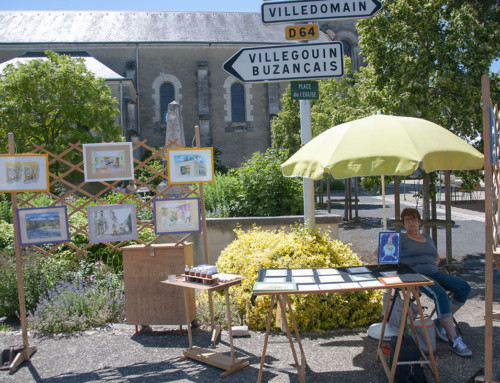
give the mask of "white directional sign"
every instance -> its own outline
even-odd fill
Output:
[[[223,69],[230,74],[243,82],[287,81],[291,80],[342,77],[344,73],[343,51],[341,42],[336,41],[332,42],[305,44],[298,44],[242,48],[223,65]]]
[[[380,9],[382,5],[378,0],[360,0],[356,1],[350,0],[308,0],[304,1],[290,1],[262,3],[261,10],[262,22],[266,24],[302,21],[323,20],[347,18],[361,18],[370,17],[376,14]]]

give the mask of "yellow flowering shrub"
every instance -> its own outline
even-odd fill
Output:
[[[252,306],[251,302],[253,285],[257,280],[259,270],[267,268],[316,268],[358,266],[362,264],[357,255],[350,250],[349,246],[337,240],[331,240],[327,232],[302,227],[298,227],[289,232],[281,230],[268,231],[255,227],[247,231],[236,229],[237,238],[223,250],[217,262],[218,272],[233,273],[246,277],[241,284],[231,287],[231,303],[245,319],[250,329],[257,330],[265,329],[269,307],[270,297],[265,295],[256,297]],[[381,310],[381,292],[377,290],[345,293],[300,294],[289,295],[299,331],[314,331],[318,332],[339,327],[353,327],[369,325],[380,318]],[[221,299],[216,293],[214,299]]]

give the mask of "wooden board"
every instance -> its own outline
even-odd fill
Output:
[[[250,361],[243,361],[239,359],[235,358],[233,362],[231,357],[215,352],[215,351],[195,346],[191,347],[191,348],[184,350],[183,354],[185,358],[193,359],[212,366],[228,371],[220,376],[225,376],[249,365]]]
[[[146,246],[142,245],[135,245],[122,248],[123,253],[126,317],[127,324],[144,325],[186,325],[195,319],[195,290],[181,289],[160,282],[167,279],[170,274],[182,274],[186,264],[193,265],[193,246],[191,242],[184,246],[177,246],[173,244],[166,244]],[[188,312],[186,313],[184,298],[184,294],[188,294]]]

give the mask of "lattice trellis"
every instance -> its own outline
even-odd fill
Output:
[[[490,219],[492,219],[493,249],[494,260],[498,268],[500,269],[500,262],[499,258],[500,254],[500,208],[499,204],[500,190],[500,145],[499,132],[497,131],[494,138],[496,141],[496,154],[497,162],[492,167],[492,178],[493,182],[492,187],[492,213]],[[494,105],[490,99],[489,103],[490,109],[493,113],[495,120],[500,122],[499,110],[498,105]]]
[[[110,205],[104,198],[110,192],[117,193],[118,197],[116,204],[133,201],[136,205],[138,230],[139,234],[149,229],[154,230],[153,219],[141,219],[140,217],[153,216],[153,198],[149,199],[140,198],[139,194],[123,192],[117,189],[122,180],[110,181],[97,181],[103,188],[94,194],[84,189],[88,183],[84,181],[74,182],[74,173],[84,174],[83,160],[74,165],[68,157],[74,156],[75,151],[82,153],[83,149],[80,143],[68,143],[68,148],[59,154],[53,154],[45,149],[45,145],[38,146],[30,153],[37,154],[47,154],[49,161],[49,180],[51,189],[60,184],[66,191],[59,196],[50,191],[46,192],[37,192],[26,198],[19,195],[18,200],[20,207],[35,207],[33,202],[37,196],[43,194],[54,200],[50,206],[64,205],[68,206],[68,218],[80,212],[86,216],[86,210],[89,205]],[[164,169],[157,170],[149,164],[157,158],[161,158],[165,165],[167,160],[166,152],[167,148],[181,148],[176,141],[169,141],[167,146],[157,149],[147,146],[145,140],[134,142],[133,152],[139,151],[142,147],[146,153],[152,152],[149,156],[141,161],[134,158],[134,174],[140,169],[148,169],[152,174],[148,179],[142,182],[136,179],[137,189],[145,187],[153,194],[154,198],[170,198],[167,194],[172,187],[180,187],[185,192],[182,198],[200,195],[200,189],[197,184],[188,185],[169,185],[161,191],[149,185],[154,181],[167,181],[167,173]],[[58,243],[45,247],[30,244],[31,248],[35,249],[44,255],[48,255],[61,246],[68,246],[74,250],[76,254],[86,254],[88,249],[95,244],[89,243],[81,247],[75,246],[72,242]],[[191,232],[179,239],[167,234],[155,236],[149,241],[139,240],[132,241],[147,246],[157,242],[174,242],[179,245],[183,245],[192,234]],[[88,237],[88,223],[80,227],[69,223],[71,240],[77,235],[81,234]],[[131,241],[120,241],[115,243],[104,242],[111,252],[119,250],[124,244],[129,245]],[[59,175],[54,174],[53,169],[57,166],[64,166],[68,168]],[[80,205],[75,202],[81,201],[80,196],[85,196],[89,199]]]

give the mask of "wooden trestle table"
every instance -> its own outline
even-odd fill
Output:
[[[193,346],[191,326],[188,322],[187,326],[188,330],[189,347],[183,351],[183,356],[179,360],[184,360],[189,358],[217,367],[226,371],[219,376],[225,377],[249,365],[250,361],[245,361],[235,358],[232,330],[231,316],[230,312],[229,287],[240,283],[245,278],[240,278],[225,282],[220,282],[215,285],[207,285],[200,283],[186,281],[185,276],[177,276],[175,281],[166,280],[161,282],[168,284],[189,289],[197,289],[207,291],[209,299],[209,305],[212,329],[212,346],[215,346],[216,339],[220,330],[220,326],[215,326],[214,321],[212,291],[224,289],[226,304],[226,320],[228,325],[230,346],[230,357],[209,349]],[[186,297],[186,310],[188,310],[189,303]],[[187,297],[189,294],[183,294]]]
[[[351,284],[343,287],[336,283],[332,283],[320,288],[308,289],[308,284],[302,284],[299,290],[298,283],[295,290],[286,290],[286,284],[292,280],[291,273],[295,270],[313,270],[317,282],[318,278],[317,269],[287,269],[287,282],[280,286],[283,290],[266,289],[270,284],[263,285],[266,281],[273,280],[266,277],[266,271],[271,270],[271,275],[276,276],[276,270],[286,270],[284,269],[261,269],[259,273],[259,283],[254,286],[253,294],[258,295],[270,295],[270,302],[265,337],[257,383],[261,382],[274,308],[275,303],[279,303],[279,307],[282,320],[282,330],[286,333],[293,356],[300,383],[305,383],[305,375],[306,359],[290,301],[289,296],[295,294],[341,293],[380,289],[387,289],[389,298],[392,294],[393,289],[399,289],[402,293],[404,300],[404,306],[392,366],[390,366],[382,347],[390,304],[386,305],[380,338],[378,345],[376,358],[381,361],[390,383],[394,382],[397,364],[426,364],[430,369],[437,383],[439,383],[438,373],[427,329],[424,325],[423,330],[429,354],[427,355],[422,351],[417,336],[414,337],[422,356],[422,360],[407,362],[398,362],[401,344],[406,324],[408,320],[412,333],[416,335],[416,330],[412,316],[408,315],[410,300],[414,299],[417,305],[420,318],[424,318],[423,312],[419,297],[419,287],[425,285],[433,285],[432,281],[418,274],[409,274],[406,270],[405,282],[377,286],[376,282],[360,284],[353,286],[353,282],[343,281]],[[372,275],[376,275],[381,270],[387,270],[392,268],[397,271],[399,276],[403,276],[400,269],[396,266],[385,265],[385,269],[378,266],[365,266]],[[286,310],[289,312],[291,325],[300,353],[300,362],[297,354],[289,325],[286,319]],[[410,282],[412,275],[417,276],[418,281]],[[346,268],[338,268],[338,270],[346,270]],[[308,283],[312,288],[315,284]],[[260,285],[257,290],[256,285]]]

